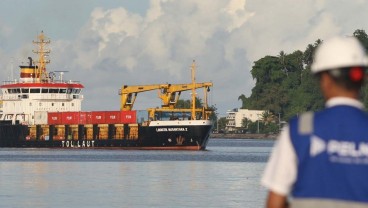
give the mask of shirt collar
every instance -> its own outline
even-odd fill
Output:
[[[339,105],[346,105],[354,107],[361,109],[364,109],[364,107],[363,103],[358,100],[350,98],[344,97],[333,97],[335,98],[330,98],[326,103],[326,107],[333,107]]]

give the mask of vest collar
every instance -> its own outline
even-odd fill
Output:
[[[336,106],[341,105],[346,105],[358,108],[359,109],[364,109],[364,105],[358,100],[350,98],[344,97],[336,97],[332,98],[331,97],[328,101],[327,99],[326,106],[327,108]]]

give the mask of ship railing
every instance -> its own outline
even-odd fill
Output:
[[[45,99],[54,100],[52,99],[59,100],[66,100],[79,99],[83,99],[83,95],[69,94],[30,94],[30,98],[33,99]]]
[[[3,81],[3,85],[10,84],[15,84],[20,83],[16,80],[12,80],[14,81]]]
[[[11,84],[28,83],[39,83],[41,82],[39,80],[35,79],[33,80],[13,80],[3,81],[3,85]],[[42,81],[41,83],[53,83],[70,84],[78,84],[82,83],[80,81],[64,80],[54,80],[52,81]]]
[[[3,94],[5,95],[0,95],[0,100],[14,100],[29,99],[27,98],[34,99],[38,99],[43,100],[41,99],[50,100],[64,100],[83,99],[84,97],[85,96],[78,94],[79,95],[75,94],[22,94],[24,95],[18,94]]]
[[[65,80],[53,80],[52,84],[53,83],[62,83],[65,84],[63,83],[70,84],[80,84],[80,81]]]
[[[22,98],[17,94],[8,94],[0,96],[0,100],[19,100]]]

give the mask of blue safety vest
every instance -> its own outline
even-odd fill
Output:
[[[338,105],[316,113],[306,113],[297,118],[293,118],[290,122],[290,133],[291,141],[296,153],[298,161],[297,168],[297,178],[292,191],[292,196],[296,199],[321,199],[351,201],[364,203],[368,203],[368,114],[360,109],[351,106],[343,105]]]

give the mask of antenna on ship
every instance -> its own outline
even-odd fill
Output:
[[[37,40],[32,42],[38,46],[38,50],[33,50],[34,53],[38,54],[39,58],[37,62],[38,68],[36,71],[35,78],[39,78],[39,81],[42,81],[42,79],[47,77],[46,66],[46,64],[50,63],[50,61],[48,58],[48,54],[50,53],[50,49],[48,49],[47,50],[46,45],[50,44],[50,41],[44,34],[42,30],[41,33],[37,36]]]
[[[59,73],[60,82],[63,82],[63,74],[66,72],[70,72],[68,71],[55,71],[53,72]]]

